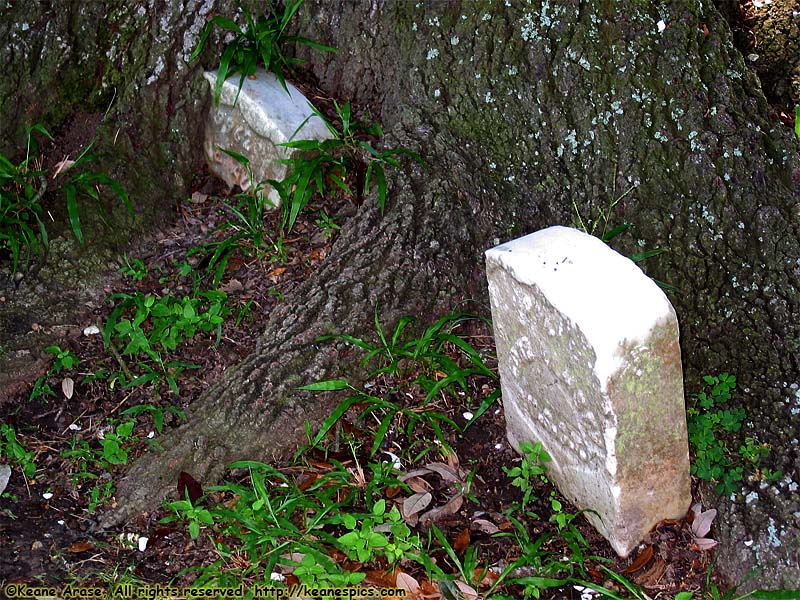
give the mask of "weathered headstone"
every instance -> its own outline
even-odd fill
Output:
[[[632,261],[620,255],[597,238],[571,228],[553,226],[486,251],[487,273],[508,437],[517,451],[521,441],[541,441],[552,458],[547,474],[565,496],[587,511],[586,517],[624,558],[660,519],[684,517],[691,501],[687,436],[678,327],[675,312],[663,292]]]
[[[206,129],[204,148],[210,170],[231,186],[237,185],[246,191],[250,186],[250,179],[245,167],[219,149],[232,150],[248,158],[255,182],[284,179],[288,167],[277,161],[291,157],[293,150],[278,145],[289,141],[306,139],[321,140],[329,138],[330,133],[322,120],[313,113],[305,96],[290,83],[286,82],[288,93],[273,74],[259,68],[253,77],[246,77],[237,98],[237,93],[240,76],[235,74],[223,83],[218,108],[212,107]],[[217,79],[216,72],[206,72],[205,77],[209,82],[213,93]],[[277,208],[281,202],[276,190],[270,188],[269,199]]]

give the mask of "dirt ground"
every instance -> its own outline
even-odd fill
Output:
[[[208,535],[192,540],[185,526],[158,523],[170,513],[161,507],[116,530],[95,534],[92,527],[98,514],[115,502],[112,498],[89,515],[92,488],[118,477],[125,466],[92,472],[97,479],[75,479],[76,466],[61,454],[79,439],[95,444],[108,419],[120,418],[124,409],[143,404],[184,409],[228,369],[250,353],[272,307],[292,294],[293,290],[329,252],[335,231],[322,229],[314,222],[322,206],[307,211],[285,246],[286,256],[279,260],[272,255],[258,260],[234,255],[220,287],[228,293],[233,316],[225,320],[218,342],[215,334],[201,335],[178,348],[177,359],[198,366],[181,374],[178,396],[163,386],[110,387],[108,381],[90,379],[94,372],[117,369],[117,359],[105,350],[101,335],[86,335],[79,329],[59,344],[80,358],[79,365],[47,379],[56,394],[29,401],[26,393],[1,406],[0,422],[15,426],[22,444],[35,453],[36,475],[26,480],[16,468],[0,504],[3,547],[0,557],[0,581],[40,585],[80,581],[82,585],[103,584],[124,571],[145,582],[188,585],[194,577],[188,568],[218,559]],[[228,217],[223,204],[210,192],[222,192],[210,178],[200,183],[193,199],[178,206],[173,226],[137,253],[150,274],[140,281],[116,275],[108,283],[107,293],[189,294],[192,287],[191,276],[180,275],[183,264],[200,260],[186,255]],[[661,523],[629,561],[618,559],[604,539],[581,517],[578,528],[592,546],[592,554],[610,559],[612,567],[653,594],[670,597],[679,591],[702,590],[714,553],[693,546],[689,521]],[[461,464],[476,472],[474,499],[438,525],[449,535],[470,529],[477,515],[500,515],[521,493],[511,485],[503,469],[520,461],[506,440],[502,404],[497,402],[463,435],[444,430]],[[502,539],[474,530],[472,540],[486,564],[507,565],[511,546]],[[487,365],[496,368],[492,340],[487,324],[477,320],[458,331],[487,357]],[[137,414],[129,460],[152,449],[143,441],[155,427],[150,413]],[[532,510],[542,516],[540,522],[529,522],[531,534],[551,530],[548,490],[543,485]],[[443,398],[433,408],[463,425],[466,406]],[[120,537],[133,532],[150,538],[144,553],[120,543]],[[497,388],[495,379],[474,378],[475,398],[484,398]],[[85,326],[104,322],[112,306],[99,303]],[[350,208],[345,198],[324,209],[335,219]],[[413,393],[395,395],[392,400],[411,407],[424,399]],[[165,411],[163,436],[180,423],[178,417]],[[60,385],[67,376],[75,382],[73,396],[67,399]],[[400,434],[386,440],[399,448],[415,442]],[[378,376],[367,384],[375,393],[388,385]],[[369,448],[372,431],[355,429]],[[615,585],[596,568],[597,583]],[[554,597],[581,596],[577,591],[561,590]],[[415,430],[420,439],[432,439],[431,431]],[[242,319],[237,327],[234,317],[240,310]]]

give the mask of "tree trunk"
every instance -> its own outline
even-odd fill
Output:
[[[55,195],[45,207],[58,221],[49,227],[51,242],[47,260],[26,270],[22,281],[0,276],[0,341],[0,402],[20,391],[19,387],[42,373],[43,363],[37,353],[71,329],[85,327],[92,318],[86,305],[90,299],[98,305],[102,302],[101,280],[117,268],[119,255],[135,236],[148,235],[186,195],[191,180],[201,171],[204,110],[210,103],[199,65],[186,64],[206,17],[216,7],[213,0],[175,0],[72,2],[10,0],[0,4],[0,152],[18,162],[25,158],[25,129],[38,122],[55,135],[52,143],[41,137],[44,167],[52,173],[54,165],[65,158],[75,158],[90,142],[101,160],[91,165],[91,171],[107,173],[122,182],[136,208],[135,220],[116,203],[103,223],[92,210],[80,210],[86,248],[80,248],[70,232],[62,197]]]
[[[277,458],[303,438],[305,420],[318,423],[331,408],[329,399],[296,391],[300,385],[346,373],[350,350],[314,340],[323,333],[342,332],[369,335],[375,307],[390,324],[404,314],[433,315],[466,298],[476,298],[488,316],[482,252],[495,244],[552,224],[581,224],[594,233],[624,222],[633,223],[632,235],[617,244],[624,253],[660,248],[669,250],[647,264],[649,274],[678,288],[670,296],[681,322],[687,391],[698,390],[702,374],[734,372],[741,383],[734,400],[748,411],[748,426],[740,433],[773,445],[769,467],[783,470],[786,479],[767,486],[752,480],[733,499],[715,498],[721,567],[737,582],[752,564],[763,569],[747,585],[799,587],[800,502],[794,490],[800,480],[798,364],[800,281],[800,165],[797,139],[771,117],[757,80],[732,45],[729,29],[711,4],[699,0],[529,3],[359,2],[320,0],[304,3],[295,26],[302,35],[340,49],[336,55],[302,52],[324,91],[368,109],[388,130],[386,145],[408,147],[424,155],[426,167],[411,165],[392,177],[386,214],[382,217],[372,197],[345,224],[331,254],[299,291],[275,311],[253,354],[193,403],[189,422],[175,432],[155,461],[151,455],[131,467],[120,487],[120,509],[103,520],[106,526],[158,502],[173,486],[181,469],[212,482],[237,458]],[[193,45],[198,29],[188,19],[170,31],[171,38]],[[185,100],[186,116],[199,119],[196,100]]]

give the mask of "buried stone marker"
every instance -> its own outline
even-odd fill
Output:
[[[237,185],[246,192],[250,186],[250,179],[245,167],[219,149],[231,150],[247,157],[256,183],[271,179],[280,181],[286,177],[288,167],[279,161],[290,157],[296,151],[279,145],[292,140],[324,140],[331,136],[323,120],[314,114],[305,96],[288,81],[285,90],[275,75],[259,68],[253,76],[246,78],[238,91],[239,75],[235,74],[223,83],[218,109],[212,106],[206,129],[204,149],[207,162],[212,172],[231,186]],[[213,94],[218,74],[207,71],[204,75],[209,82]],[[268,197],[276,208],[280,203],[280,197],[275,189],[270,189]]]
[[[675,311],[662,291],[635,264],[592,236],[568,227],[551,227],[486,251],[487,274],[509,441],[518,451],[520,442],[541,441],[552,458],[547,474],[565,496],[586,512],[586,517],[624,558],[659,520],[683,518],[691,501],[688,450],[678,329]]]

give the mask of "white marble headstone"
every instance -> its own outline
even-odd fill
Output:
[[[683,518],[691,502],[688,447],[678,326],[675,312],[662,290],[631,261],[591,235],[566,227],[551,227],[487,250],[486,263],[508,436],[517,451],[522,441],[541,441],[553,460],[547,474],[565,496],[587,512],[586,517],[606,537],[619,555],[627,556],[659,520]]]

